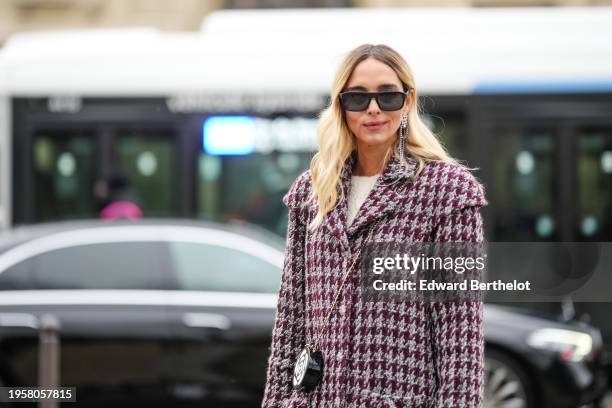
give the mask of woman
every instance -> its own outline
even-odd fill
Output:
[[[329,106],[322,114],[318,131],[319,150],[312,160],[310,169],[297,178],[283,200],[289,211],[286,253],[272,338],[263,407],[456,407],[482,407],[484,380],[483,302],[362,302],[359,272],[352,263],[367,239],[378,242],[483,242],[483,224],[479,208],[487,204],[482,186],[468,170],[451,158],[420,118],[416,88],[410,68],[399,54],[387,46],[366,44],[354,49],[345,57],[335,77]],[[314,388],[308,391],[295,385],[297,359],[306,345],[315,343],[323,360],[322,377]],[[347,267],[350,274],[342,287]]]

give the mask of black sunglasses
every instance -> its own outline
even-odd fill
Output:
[[[384,111],[396,111],[401,109],[409,92],[394,91],[372,92],[350,91],[341,93],[340,93],[340,96],[341,105],[344,110],[357,112],[366,110],[372,98],[375,98],[379,108]]]

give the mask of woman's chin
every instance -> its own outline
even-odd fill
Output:
[[[393,141],[393,137],[391,137],[382,133],[371,132],[369,134],[358,137],[359,144],[362,144],[369,147],[388,145]]]

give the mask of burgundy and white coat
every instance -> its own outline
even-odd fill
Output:
[[[484,233],[480,207],[488,204],[481,183],[467,170],[453,163],[429,161],[420,175],[416,177],[417,160],[408,156],[409,172],[405,172],[397,158],[392,157],[359,211],[353,223],[347,227],[347,198],[341,199],[316,230],[307,232],[306,227],[315,215],[315,209],[305,203],[311,188],[310,171],[306,171],[297,178],[283,200],[289,211],[286,251],[268,364],[263,408],[349,407],[354,408],[481,407],[483,403],[484,369],[483,303],[478,301],[430,302],[417,301],[395,302],[362,302],[360,298],[360,275],[357,268],[351,272],[319,346],[325,361],[324,377],[311,393],[292,389],[292,377],[295,360],[306,342],[311,342],[321,329],[344,275],[367,235],[369,225],[382,218],[370,241],[379,242],[483,242]],[[348,194],[353,165],[356,159],[354,154],[346,160],[341,178],[344,191]]]

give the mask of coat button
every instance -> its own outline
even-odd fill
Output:
[[[344,305],[340,305],[339,310],[340,314],[344,316],[346,312],[346,306]]]

